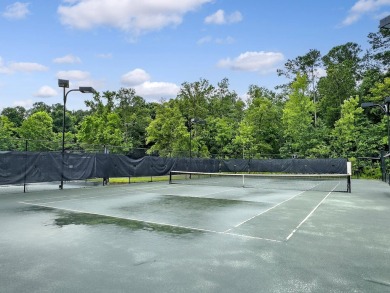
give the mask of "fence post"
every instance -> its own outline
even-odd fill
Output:
[[[24,181],[23,188],[25,194],[26,192],[26,185],[27,169],[27,157],[28,145],[28,141],[26,138],[25,145],[25,155],[24,172]]]

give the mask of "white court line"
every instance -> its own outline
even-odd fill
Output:
[[[37,204],[25,202],[18,202],[21,204],[29,205],[53,209],[76,213],[81,213],[98,216],[102,216],[116,219],[123,220],[135,221],[144,223],[171,227],[175,228],[179,228],[202,232],[206,232],[208,233],[228,235],[237,237],[261,240],[279,243],[283,241],[278,240],[263,238],[251,236],[232,233],[228,233],[206,229],[191,227],[187,226],[175,225],[164,223],[150,221],[146,221],[132,218],[121,217],[109,215],[90,212],[80,210],[64,208],[60,208],[44,204]]]
[[[54,197],[55,200],[57,198],[62,200],[48,201],[45,200],[53,199],[53,197],[48,198],[44,199],[36,199],[28,201],[24,201],[24,203],[31,202],[31,203],[39,201],[42,204],[47,204],[63,202],[89,199],[100,198],[105,198],[117,196],[123,196],[134,195],[128,192],[124,194],[124,191],[136,191],[146,193],[149,191],[166,189],[173,188],[170,186],[160,186],[162,187],[146,188],[137,188],[131,189],[133,188],[119,187],[115,187],[115,189],[118,189],[118,192],[109,192],[108,194],[104,194],[92,196],[86,196],[91,194],[89,193],[84,193],[73,196],[70,198],[65,198],[64,200],[64,195],[60,197]],[[221,193],[233,190],[236,190],[236,188],[226,189],[221,191],[205,194],[205,196]],[[207,199],[207,197],[191,196],[185,195],[172,195],[175,196],[189,197],[198,198],[203,198]],[[235,199],[227,199],[230,200],[237,200]],[[214,197],[209,199],[215,199]],[[158,194],[161,195],[163,194]]]
[[[262,213],[257,214],[250,218],[240,223],[229,229],[223,232],[226,233],[227,233],[232,230],[240,226],[257,217],[268,212],[273,209],[284,203],[289,201],[294,198],[304,193],[306,191],[303,191],[299,193],[290,198],[287,199],[273,206],[266,210],[261,212]]]
[[[246,235],[238,234],[234,233],[220,232],[218,233],[221,234],[222,234],[234,236],[246,238],[253,239],[263,240],[273,242],[281,243],[284,241],[272,239],[259,237]]]
[[[26,201],[25,202],[25,203],[29,202],[33,203],[34,202],[40,202],[45,201],[51,199],[61,199],[61,200],[45,202],[43,203],[52,203],[68,201],[81,200],[95,198],[104,198],[114,196],[123,196],[130,195],[130,193],[125,193],[122,191],[128,191],[129,189],[130,188],[118,187],[114,187],[118,189],[118,192],[108,192],[108,194],[103,192],[101,195],[89,196],[92,193],[83,193],[75,195],[70,198],[63,198],[67,195],[65,194],[61,196],[38,199],[37,199]],[[149,190],[156,190],[167,189],[170,187],[161,187],[159,188],[154,188]],[[142,191],[146,189],[144,189],[131,189],[131,191]],[[98,190],[103,191],[103,189]],[[84,197],[87,196],[89,197]]]
[[[338,184],[332,189],[333,190],[329,192],[320,202],[299,224],[289,235],[286,239],[287,242],[293,235],[305,222],[317,209],[328,197],[336,188],[339,184]]]

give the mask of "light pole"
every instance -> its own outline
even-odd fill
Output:
[[[382,111],[387,117],[387,130],[388,144],[388,148],[386,157],[389,156],[390,152],[390,122],[389,118],[390,114],[390,97],[386,97],[383,104],[378,104],[371,102],[366,102],[361,104],[361,107],[364,109],[376,107],[379,107]],[[384,161],[384,157],[382,153],[381,154],[381,159],[382,179],[384,181],[386,181]]]
[[[384,103],[382,104],[378,104],[371,102],[366,102],[361,104],[361,107],[364,109],[370,108],[377,107],[381,108],[382,112],[387,116],[387,125],[388,143],[388,152],[390,153],[390,126],[389,122],[390,110],[390,97],[386,97]]]
[[[77,89],[72,89],[66,92],[66,88],[69,88],[69,80],[59,79],[58,80],[58,86],[63,88],[63,115],[62,136],[62,166],[61,183],[59,187],[61,189],[63,189],[64,169],[64,163],[65,143],[65,123],[66,109],[66,105],[67,97],[70,92],[78,91],[82,93],[96,93],[96,91],[92,88],[94,87],[80,87]]]

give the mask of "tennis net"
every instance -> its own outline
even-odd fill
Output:
[[[322,191],[351,192],[351,176],[348,174],[243,174],[221,173],[185,172],[187,171],[170,171],[169,184],[205,185],[220,186],[271,189],[296,190],[300,190],[304,191],[309,190]]]

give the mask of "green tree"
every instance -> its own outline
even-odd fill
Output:
[[[233,139],[234,139],[238,124],[231,119],[227,118],[219,118],[221,117],[213,118],[211,115],[207,120],[206,125],[198,127],[199,128],[206,127],[205,135],[199,139],[207,143],[207,149],[211,155],[223,158],[228,158],[233,155],[234,151]]]
[[[285,69],[278,69],[277,72],[278,76],[284,76],[289,79],[293,81],[297,74],[304,75],[308,76],[309,90],[309,95],[316,106],[318,99],[317,84],[319,76],[319,72],[321,68],[322,64],[321,55],[320,51],[314,49],[310,49],[308,53],[302,56],[299,56],[294,59],[289,59],[285,64]],[[315,107],[314,116],[314,124],[317,125],[317,107]],[[288,88],[289,84],[283,87]]]
[[[117,112],[122,122],[122,130],[125,135],[125,144],[129,147],[131,146],[136,148],[141,147],[146,147],[146,128],[151,121],[151,110],[148,106],[143,98],[136,95],[135,89],[129,89],[123,88],[116,92],[115,98],[116,106],[115,112]]]
[[[23,121],[22,125],[19,127],[18,131],[21,138],[24,139],[29,140],[28,146],[28,150],[33,151],[45,151],[58,149],[59,141],[54,139],[55,137],[53,130],[53,121],[49,114],[45,112],[36,112]]]
[[[385,98],[390,96],[390,78],[385,78],[382,82],[378,82],[374,84],[367,95],[363,96],[362,100],[365,102],[372,102],[376,104],[383,104],[385,99]],[[383,116],[383,112],[379,107],[375,107],[365,112],[369,120],[374,124],[376,124],[381,123]]]
[[[115,100],[116,92],[107,91],[101,96],[99,92],[95,94],[92,99],[85,102],[86,106],[90,108],[90,115],[85,116],[79,126],[77,137],[79,143],[83,144],[83,147],[87,149],[101,149],[106,148],[111,152],[123,152],[125,136],[123,132],[122,122],[118,113],[115,112]]]
[[[308,88],[308,80],[306,75],[302,76],[298,74],[295,81],[291,86],[291,92],[283,110],[282,122],[283,126],[283,136],[285,141],[281,151],[284,155],[289,154],[299,154],[306,155],[307,150],[310,149],[310,142],[313,126],[313,121],[314,105],[309,96],[307,96]]]
[[[343,104],[344,100],[351,96],[355,96],[356,90],[355,92],[356,81],[349,65],[345,64],[340,64],[328,68],[326,77],[322,77],[319,82],[318,87],[320,98],[319,109],[320,107],[320,114],[327,126],[333,128],[335,122],[341,117],[341,105]]]
[[[8,117],[4,115],[0,115],[0,150],[6,151],[9,150],[13,150],[14,148],[14,142],[12,139],[15,131],[14,124],[10,121]]]
[[[174,101],[170,102],[166,102],[156,109],[156,117],[147,128],[147,143],[151,145],[148,153],[158,152],[162,156],[183,156],[183,151],[188,157],[189,145],[189,132],[185,125],[186,122],[181,113],[178,107]],[[194,139],[192,146],[194,151],[196,151],[198,147],[198,141]]]
[[[334,151],[336,156],[347,158],[352,157],[356,157],[357,150],[359,137],[361,136],[361,119],[363,119],[363,109],[359,105],[359,97],[352,97],[344,101],[341,110],[341,115],[340,119],[336,121],[335,126],[332,132],[332,147]]]
[[[384,77],[382,73],[378,68],[369,68],[363,73],[363,77],[361,82],[358,87],[358,94],[360,97],[364,97],[370,95],[371,88],[373,88],[374,87],[376,83],[380,83],[384,81]]]
[[[320,107],[320,114],[328,128],[333,128],[335,122],[341,117],[341,105],[343,104],[344,100],[356,94],[356,85],[363,75],[363,67],[361,55],[362,51],[359,45],[355,43],[350,42],[339,46],[333,47],[322,59],[327,74],[319,80],[318,86],[318,90],[320,98],[319,109]]]
[[[323,63],[326,69],[339,65],[343,64],[350,67],[351,71],[354,75],[355,78],[359,79],[359,76],[363,67],[361,53],[362,55],[362,49],[357,43],[349,42],[348,43],[334,47],[324,56],[322,58]]]
[[[279,104],[275,104],[275,95],[271,92],[255,86],[251,86],[248,94],[250,95],[244,117],[239,125],[237,135],[234,141],[236,145],[237,149],[242,149],[243,156],[244,158],[246,153],[249,157],[258,157],[265,154],[273,154],[277,153],[280,147],[281,127],[281,109]]]
[[[80,143],[90,145],[84,148],[94,148],[98,147],[101,148],[104,146],[111,150],[109,152],[115,152],[122,151],[123,135],[121,128],[121,122],[119,116],[115,113],[109,113],[104,116],[102,116],[95,114],[90,115],[85,117],[81,124],[77,137]]]
[[[256,138],[254,137],[255,131],[254,132],[254,127],[250,122],[245,119],[244,120],[240,122],[236,137],[234,139],[234,143],[237,149],[241,150],[242,157],[243,159],[248,158],[253,158],[256,154],[257,153],[256,146]]]
[[[389,74],[390,56],[390,30],[386,29],[382,29],[375,33],[370,33],[368,36],[368,40],[371,47],[368,54],[371,59],[375,62],[375,66],[384,72],[387,72],[387,76]]]
[[[59,103],[58,103],[51,106],[51,110],[50,114],[53,120],[53,131],[56,133],[62,133],[63,125],[63,105]],[[74,111],[66,110],[65,119],[65,132],[68,132],[73,134],[73,136],[77,134],[77,126],[80,122],[74,114],[75,113]]]
[[[189,125],[191,119],[194,118],[202,119],[206,119],[209,113],[209,104],[210,98],[214,92],[214,87],[208,81],[204,79],[199,79],[201,80],[196,82],[190,83],[186,82],[181,85],[181,88],[177,97],[177,100],[180,111],[183,115],[187,121],[187,125]]]
[[[18,107],[7,107],[2,110],[1,115],[7,116],[9,120],[13,123],[15,127],[20,127],[22,124],[27,115],[27,112],[25,108],[21,106],[16,106]]]
[[[229,90],[229,81],[226,77],[225,79],[218,83],[218,87],[214,89],[210,96],[208,100],[208,116],[215,118],[228,118],[234,121],[239,121],[242,119],[243,111],[245,104],[238,96],[236,92]]]
[[[49,114],[51,113],[51,106],[50,106],[43,102],[34,102],[32,108],[27,111],[28,112],[28,116],[33,114],[37,112],[45,112]]]
[[[310,137],[308,141],[308,147],[306,151],[306,157],[313,158],[329,158],[332,153],[330,144],[331,136],[331,129],[328,127],[326,125],[322,119],[317,119],[317,123],[315,128],[311,129],[311,133]]]

